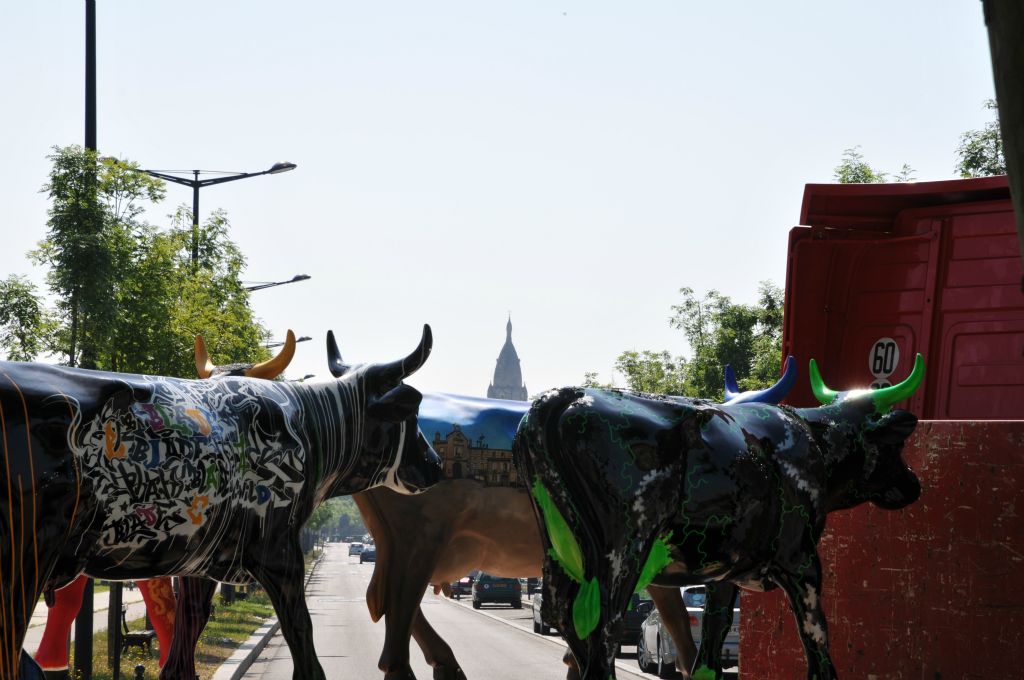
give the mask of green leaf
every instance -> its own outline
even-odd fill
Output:
[[[582,640],[586,639],[596,628],[600,618],[600,589],[595,577],[581,584],[580,588],[573,603],[572,613],[574,626],[577,636]]]
[[[568,524],[554,503],[546,489],[538,478],[533,485],[532,491],[543,517],[547,533],[552,546],[551,555],[574,581],[582,584],[584,580],[584,569],[582,552]]]

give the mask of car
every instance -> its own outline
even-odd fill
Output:
[[[675,677],[676,672],[675,667],[676,649],[670,635],[662,623],[660,615],[656,609],[652,609],[650,615],[643,621],[637,643],[637,662],[641,671],[656,673],[660,678]],[[691,631],[695,645],[700,645],[701,624],[703,615],[706,593],[703,586],[687,586],[682,589],[683,600],[688,612]],[[733,622],[723,644],[722,659],[725,669],[739,664],[739,633],[740,611],[738,602],[733,615]]]
[[[356,542],[350,544],[348,550],[348,556],[358,555],[362,553],[364,549],[364,544]]]
[[[619,650],[622,645],[632,645],[636,643],[640,634],[643,623],[654,609],[653,601],[635,592],[631,597],[628,608],[624,615],[618,638]]]
[[[376,562],[376,550],[374,545],[368,545],[370,546],[365,546],[363,550],[360,554],[360,563],[369,562]]]
[[[473,576],[465,576],[458,581],[450,584],[450,591],[455,600],[460,600],[463,595],[469,596],[472,595],[472,586],[475,580]]]
[[[516,578],[509,578],[493,576],[482,572],[472,586],[472,605],[474,609],[479,609],[483,603],[504,602],[517,609],[522,607],[522,587],[520,581]]]
[[[552,628],[545,623],[541,617],[542,598],[543,589],[539,587],[532,599],[532,607],[533,629],[535,633],[546,636],[551,634]]]

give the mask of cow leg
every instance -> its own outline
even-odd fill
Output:
[[[35,654],[35,661],[52,677],[69,677],[68,638],[74,621],[81,607],[84,589],[89,578],[83,574],[66,586],[53,592],[52,604],[47,602],[47,617],[42,638]]]
[[[314,645],[312,621],[305,601],[303,581],[303,560],[297,534],[286,539],[276,551],[277,546],[253,550],[267,561],[254,561],[246,567],[265,589],[273,605],[281,624],[281,630],[289,647],[293,661],[293,680],[326,680],[326,676],[317,658]]]
[[[701,634],[701,643],[693,669],[693,674],[697,675],[698,670],[709,669],[713,672],[716,680],[723,677],[721,650],[726,636],[732,624],[733,614],[738,588],[730,583],[714,583],[705,585],[706,597]]]
[[[152,579],[136,581],[145,603],[150,622],[157,635],[160,651],[159,666],[165,666],[171,648],[174,633],[175,611],[176,606],[172,583],[172,579],[168,577],[161,577]],[[193,680],[193,676],[189,676],[187,680]]]
[[[688,679],[697,655],[697,649],[692,637],[689,621],[689,616],[679,588],[663,588],[650,585],[647,589],[661,617],[662,622],[670,634],[677,651],[676,666],[684,678]]]
[[[173,635],[166,661],[159,675],[159,680],[193,680],[197,678],[194,655],[198,639],[208,620],[212,610],[211,603],[217,585],[215,581],[203,578],[181,576],[179,580],[179,596],[176,604],[173,621]]]
[[[792,611],[796,619],[798,630],[808,663],[808,680],[835,680],[837,676],[828,651],[828,637],[827,624],[821,600],[821,568],[819,559],[816,552],[811,551],[812,558],[809,566],[783,574],[777,575],[775,579],[785,591],[789,599]]]
[[[385,674],[385,680],[416,680],[409,664],[409,646],[414,620],[417,616],[423,594],[429,582],[430,575],[424,568],[415,568],[416,561],[410,561],[402,573],[401,577],[388,594],[388,607],[385,616],[385,642],[378,666]]]
[[[433,680],[465,680],[465,675],[458,663],[451,648],[430,625],[423,615],[422,608],[418,606],[412,624],[411,633],[424,655],[425,660],[433,669]]]

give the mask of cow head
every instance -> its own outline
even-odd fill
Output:
[[[196,335],[194,355],[197,373],[201,379],[214,378],[228,376],[240,376],[267,379],[271,380],[283,373],[294,356],[296,345],[296,340],[293,331],[288,329],[285,343],[278,355],[267,361],[258,364],[244,363],[229,364],[220,366],[214,365],[210,359],[202,336]]]
[[[893,510],[904,507],[917,500],[921,491],[920,483],[903,459],[902,452],[905,441],[915,429],[917,418],[905,410],[890,411],[892,405],[910,397],[923,381],[925,371],[923,358],[918,353],[911,375],[899,384],[876,390],[856,390],[837,392],[826,387],[813,358],[810,363],[810,377],[812,390],[825,407],[816,409],[800,409],[799,413],[808,421],[816,440],[825,452],[829,483],[827,504],[829,511],[854,506],[868,500],[881,508]]]
[[[389,451],[397,452],[393,462],[387,469],[384,479],[374,481],[403,494],[413,494],[426,490],[441,478],[441,460],[419,431],[417,420],[418,407],[422,399],[421,393],[402,381],[421,367],[429,356],[432,346],[432,337],[429,325],[424,325],[421,343],[411,354],[400,360],[384,364],[348,365],[343,361],[332,330],[327,332],[328,367],[333,376],[342,379],[352,377],[364,380],[366,395],[366,417],[362,451],[368,459],[380,459]]]

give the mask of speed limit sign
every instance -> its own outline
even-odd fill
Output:
[[[870,350],[868,360],[869,369],[874,379],[871,387],[876,389],[892,385],[887,378],[892,375],[898,365],[899,359],[899,349],[897,343],[892,338],[884,337],[875,341]]]

